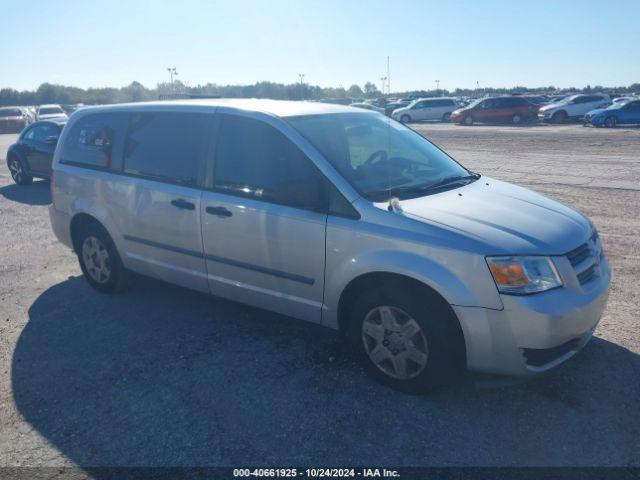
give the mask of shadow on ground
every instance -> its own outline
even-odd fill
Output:
[[[35,181],[30,185],[24,185],[10,184],[0,188],[0,195],[11,201],[17,202],[30,205],[47,205],[51,203],[50,186],[48,181]]]
[[[335,334],[303,323],[146,279],[137,279],[130,291],[113,297],[94,292],[81,277],[73,277],[44,291],[29,309],[29,320],[17,343],[11,368],[15,404],[22,415],[43,437],[79,466],[99,466],[358,465],[624,465],[640,464],[640,383],[640,357],[621,346],[597,338],[567,365],[548,377],[516,386],[486,390],[465,384],[423,396],[408,396],[383,388],[366,377]]]

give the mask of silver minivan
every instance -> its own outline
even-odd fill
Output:
[[[263,100],[189,100],[88,108],[74,113],[63,131],[54,155],[50,217],[57,238],[76,252],[85,278],[97,290],[111,293],[123,287],[128,272],[136,272],[207,293],[264,308],[342,331],[375,378],[399,390],[417,392],[442,383],[462,369],[520,376],[546,371],[571,357],[588,342],[606,305],[611,274],[595,227],[585,216],[559,203],[528,190],[469,171],[419,134],[380,114],[337,105]]]
[[[405,107],[394,110],[391,115],[393,119],[403,123],[407,123],[419,121],[436,120],[445,122],[449,121],[451,115],[453,111],[457,110],[460,106],[458,102],[455,98],[447,97],[437,97],[435,98],[417,99]]]

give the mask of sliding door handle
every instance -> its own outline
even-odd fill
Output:
[[[221,206],[214,207],[208,206],[210,207],[206,207],[206,213],[222,217],[230,217],[232,216],[232,212],[227,209],[226,208]]]
[[[195,204],[193,203],[180,198],[171,201],[171,204],[176,207],[181,209],[190,210],[194,210],[195,208]]]

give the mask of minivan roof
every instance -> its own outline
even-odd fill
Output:
[[[281,117],[321,114],[344,113],[355,112],[353,107],[334,104],[304,101],[291,101],[264,99],[180,99],[180,100],[145,102],[122,104],[117,104],[83,108],[81,112],[86,113],[107,110],[129,110],[138,108],[151,109],[167,107],[195,107],[199,109],[203,107],[224,107],[265,113]]]

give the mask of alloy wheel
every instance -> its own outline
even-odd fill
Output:
[[[418,376],[425,368],[428,362],[429,352],[425,335],[418,322],[405,312],[397,307],[387,306],[380,306],[373,309],[366,315],[362,325],[361,335],[365,350],[369,358],[377,368],[392,378],[405,380]]]
[[[24,173],[23,172],[22,166],[19,160],[13,158],[9,161],[8,166],[9,170],[13,179],[16,184],[20,184],[22,182]]]
[[[95,282],[102,284],[108,282],[111,276],[111,262],[108,251],[100,239],[93,236],[89,236],[85,238],[82,247],[82,256],[87,272]]]

